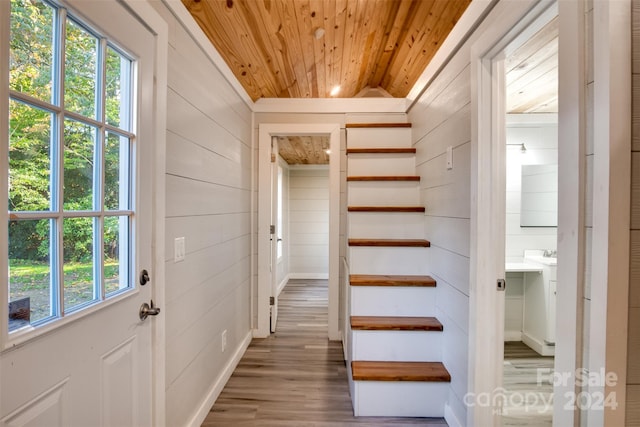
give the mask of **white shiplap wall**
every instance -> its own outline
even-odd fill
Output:
[[[166,200],[166,306],[162,307],[166,322],[166,424],[172,426],[188,424],[223,373],[225,366],[250,333],[251,177],[251,111],[200,49],[189,34],[161,2],[151,2],[169,24],[170,34],[168,54]],[[178,237],[186,237],[186,259],[176,264],[172,259],[174,240]],[[221,332],[227,330],[227,350],[223,353],[221,347]]]
[[[443,362],[451,374],[451,383],[448,402],[449,409],[462,424],[466,423],[467,415],[463,399],[468,389],[468,354],[470,239],[470,156],[471,149],[470,86],[470,70],[468,51],[463,50],[458,59],[453,59],[409,113],[409,120],[413,125],[413,144],[417,150],[416,164],[418,173],[421,177],[421,197],[426,208],[425,221],[425,238],[431,242],[430,255],[431,262],[430,269],[432,275],[437,281],[437,317],[443,324]],[[453,146],[453,170],[446,170],[446,146]]]
[[[307,167],[302,166],[291,169],[289,186],[290,192],[289,206],[290,236],[289,246],[290,252],[290,266],[289,273],[291,278],[328,278],[329,232],[329,168]]]
[[[525,115],[533,117],[519,117],[507,119],[507,128],[506,137],[507,141],[506,196],[506,205],[505,256],[507,261],[520,262],[524,255],[524,250],[530,249],[555,250],[557,246],[557,227],[521,227],[521,171],[523,165],[530,165],[557,164],[558,160],[557,141],[557,115],[554,123],[547,123],[537,122],[536,115]],[[518,144],[525,144],[526,152],[522,153]],[[550,120],[554,118],[547,115],[543,115]]]

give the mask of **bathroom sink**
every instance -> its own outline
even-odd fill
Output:
[[[557,256],[549,256],[545,256],[545,252],[548,254],[549,251],[537,250],[525,250],[524,257],[525,261],[528,261],[551,266],[557,266]],[[552,252],[555,255],[555,251]]]

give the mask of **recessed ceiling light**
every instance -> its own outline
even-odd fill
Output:
[[[314,35],[317,40],[319,40],[324,36],[325,32],[324,28],[320,27],[315,30]]]
[[[330,96],[335,96],[339,93],[341,88],[340,85],[337,85],[333,87],[330,92]]]
[[[331,150],[330,149],[326,149],[325,152],[327,155],[331,154]]]

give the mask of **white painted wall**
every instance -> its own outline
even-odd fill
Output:
[[[508,115],[507,120],[506,140],[507,144],[506,171],[506,205],[505,256],[507,262],[517,262],[522,261],[525,249],[557,250],[557,227],[521,227],[521,173],[523,165],[545,165],[557,164],[558,155],[557,150],[558,139],[557,128],[557,115],[545,114],[532,114],[530,115]],[[519,144],[525,144],[526,152],[521,152]],[[543,204],[548,205],[554,203],[557,208],[557,200]]]
[[[207,401],[225,373],[225,369],[237,350],[244,344],[250,331],[251,173],[251,111],[174,16],[161,2],[151,2],[168,22],[170,31],[169,44],[166,187],[166,306],[161,309],[166,318],[166,426],[187,425],[201,408],[212,403]],[[176,237],[186,237],[186,258],[183,262],[173,263],[173,242]],[[221,333],[227,330],[227,350],[223,353],[221,347]]]
[[[437,318],[443,323],[443,362],[452,377],[447,401],[448,409],[445,413],[453,414],[461,423],[466,424],[467,409],[463,402],[468,386],[469,299],[470,213],[470,141],[471,137],[470,100],[470,67],[468,51],[452,61],[436,79],[409,113],[409,120],[413,125],[413,144],[417,150],[416,162],[417,172],[421,177],[421,198],[426,208],[425,219],[425,238],[431,242],[429,270],[437,282]],[[453,150],[453,170],[446,170],[446,146],[451,146]]]
[[[289,255],[290,264],[289,269],[290,278],[313,278],[324,279],[328,278],[329,232],[329,167],[315,167],[295,166],[290,169],[289,194],[289,224],[290,228]]]

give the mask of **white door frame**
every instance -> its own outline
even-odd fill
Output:
[[[162,308],[166,307],[165,301],[165,250],[166,152],[167,85],[168,63],[168,24],[156,10],[149,3],[135,0],[120,0],[143,22],[156,37],[154,98],[154,118],[153,167],[152,258],[153,299],[156,305]],[[165,351],[166,345],[165,339],[166,325],[165,315],[160,315],[155,318],[152,324],[152,385],[153,389],[152,402],[152,425],[162,427],[166,425],[166,355]]]
[[[502,385],[504,328],[504,293],[497,291],[496,279],[505,277],[504,253],[505,217],[505,119],[506,113],[504,59],[520,41],[528,39],[547,20],[549,14],[554,14],[554,2],[530,0],[518,2],[500,2],[492,12],[492,25],[487,27],[471,47],[471,132],[471,227],[469,359],[469,392],[474,399],[465,399],[469,404],[468,425],[501,425],[500,415],[496,407],[503,391]],[[563,300],[563,305],[577,306],[577,292],[569,296],[573,301]],[[571,311],[562,310],[558,317],[559,325],[566,321]],[[480,396],[490,396],[489,404],[483,404]],[[572,337],[565,337],[566,341],[575,343],[575,328]],[[576,324],[573,317],[570,325]]]
[[[270,171],[271,147],[271,137],[281,135],[316,135],[329,136],[330,142],[330,148],[329,185],[330,189],[329,204],[329,262],[328,309],[328,339],[333,340],[340,340],[340,335],[338,322],[339,300],[339,236],[340,204],[340,124],[260,124],[258,139],[258,259],[257,308],[257,329],[254,329],[254,337],[266,338],[269,334],[269,297],[271,293],[270,273],[269,269],[270,261],[270,236],[269,232],[271,201],[271,175]]]

